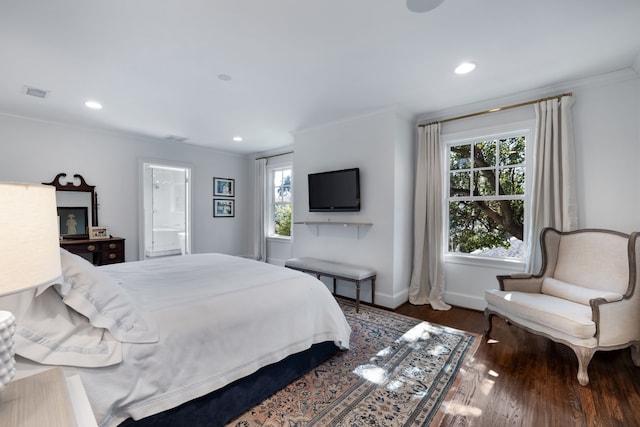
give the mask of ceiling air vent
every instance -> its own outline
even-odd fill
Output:
[[[23,86],[22,93],[27,95],[36,97],[41,98],[46,98],[50,92],[50,91],[37,88],[28,86]]]
[[[169,141],[176,142],[183,142],[187,140],[188,138],[180,136],[172,135],[167,135],[164,139]]]

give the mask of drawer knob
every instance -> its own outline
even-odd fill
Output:
[[[95,245],[90,245],[87,247],[88,251],[95,251],[96,247]]]
[[[113,260],[114,259],[115,259],[117,255],[113,253],[110,253],[109,256],[109,258]]]
[[[110,249],[115,249],[117,246],[117,244],[115,243],[110,243],[109,246]]]

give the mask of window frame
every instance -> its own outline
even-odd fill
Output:
[[[294,183],[293,170],[293,166],[292,162],[279,162],[272,165],[267,165],[266,171],[267,177],[267,182],[268,196],[266,205],[268,225],[266,231],[266,235],[267,239],[282,240],[289,240],[293,237],[291,235],[287,236],[280,235],[275,233],[275,205],[290,205],[293,214],[293,189]],[[275,200],[275,173],[284,170],[290,170],[291,174],[291,181],[290,186],[291,198],[289,202],[279,202]]]
[[[450,147],[458,145],[470,144],[472,146],[476,143],[489,140],[496,140],[519,136],[525,136],[525,161],[522,165],[525,169],[525,191],[524,195],[514,197],[514,195],[496,195],[482,198],[486,200],[505,200],[520,199],[524,201],[523,247],[527,248],[530,225],[531,213],[531,186],[532,182],[531,171],[534,137],[534,121],[527,120],[518,122],[498,125],[485,129],[468,130],[464,132],[445,134],[441,135],[441,141],[443,164],[443,247],[445,262],[450,263],[474,265],[486,267],[504,267],[517,269],[525,265],[527,255],[526,250],[522,258],[505,257],[462,253],[449,251],[449,202],[453,199],[450,195]],[[452,200],[474,200],[473,196],[467,197],[458,197]],[[499,170],[499,165],[495,164],[493,166]]]

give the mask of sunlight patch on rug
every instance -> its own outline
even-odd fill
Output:
[[[352,329],[350,350],[338,354],[292,383],[229,424],[236,427],[367,426],[426,426],[435,420],[438,409],[453,385],[460,368],[476,349],[476,335],[365,306],[357,314],[353,302],[338,299]]]

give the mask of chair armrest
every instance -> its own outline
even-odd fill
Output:
[[[519,273],[509,275],[498,275],[497,278],[501,291],[516,291],[534,293],[540,293],[542,287],[543,277],[529,274]]]
[[[596,324],[596,336],[599,346],[617,346],[625,344],[631,341],[640,340],[640,298],[635,297],[623,299],[618,301],[608,302],[601,298],[591,300],[590,303],[592,310],[592,318]]]

